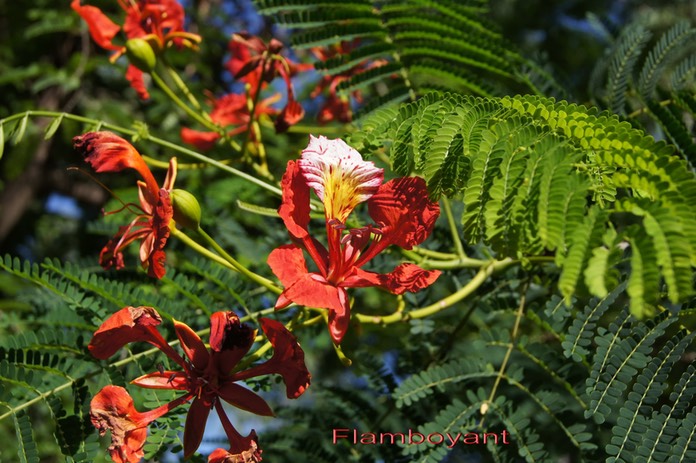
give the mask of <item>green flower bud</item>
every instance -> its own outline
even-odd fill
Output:
[[[175,221],[179,224],[185,227],[194,230],[200,229],[201,211],[200,206],[195,196],[187,191],[180,189],[173,189],[170,194],[174,211],[173,216]]]
[[[142,38],[135,38],[127,40],[126,44],[126,54],[131,64],[140,70],[148,73],[152,71],[155,67],[157,59],[152,47],[148,41]]]

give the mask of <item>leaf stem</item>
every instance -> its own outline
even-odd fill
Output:
[[[443,196],[441,201],[449,225],[453,243],[455,247],[456,253],[459,257],[462,260],[467,258],[463,245],[460,238],[454,218],[449,200]]]
[[[62,117],[66,119],[87,124],[95,125],[99,124],[103,128],[131,136],[140,136],[140,138],[178,152],[241,178],[262,188],[278,196],[282,196],[282,190],[266,182],[239,170],[229,166],[224,163],[187,148],[154,136],[131,129],[94,119],[63,112],[40,110],[30,110],[21,113],[17,113],[0,120],[0,125],[22,118],[26,116],[33,117],[49,117],[53,118]]]
[[[480,412],[483,416],[479,424],[479,428],[483,429],[483,421],[484,423],[486,413],[491,403],[493,403],[497,390],[505,372],[509,360],[514,347],[514,343],[518,335],[520,323],[524,313],[526,298],[526,293],[529,286],[528,280],[523,287],[521,292],[520,301],[517,312],[514,326],[511,335],[507,350],[490,394],[488,400],[482,403]]]
[[[472,279],[464,286],[454,293],[431,305],[410,311],[398,311],[386,316],[379,316],[360,314],[355,314],[355,316],[361,323],[383,324],[387,324],[414,319],[424,318],[435,314],[447,308],[471,295],[494,273],[503,270],[517,262],[510,258],[497,261],[492,261],[482,267]]]

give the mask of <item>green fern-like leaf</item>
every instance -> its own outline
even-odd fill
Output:
[[[625,29],[623,33],[619,38],[610,57],[610,64],[608,72],[607,81],[608,106],[614,113],[625,114],[624,106],[626,90],[631,79],[633,70],[645,46],[649,40],[652,34],[640,25],[635,25]]]
[[[637,461],[637,455],[634,451],[645,435],[649,425],[649,417],[647,412],[657,402],[667,386],[668,375],[673,365],[681,356],[693,338],[693,335],[686,336],[686,332],[682,330],[669,340],[647,366],[642,370],[628,395],[628,400],[621,409],[621,415],[617,420],[617,425],[612,429],[613,436],[610,443],[607,447],[607,452],[613,457],[606,461],[612,463],[619,461]],[[653,458],[663,460],[667,455],[653,452]]]
[[[593,362],[593,375],[588,381],[587,393],[590,398],[589,408],[585,413],[585,417],[592,417],[599,423],[603,423],[611,413],[611,407],[618,403],[629,382],[638,371],[646,367],[649,360],[648,356],[657,338],[663,334],[666,328],[674,322],[674,318],[670,318],[665,312],[646,324],[639,323],[634,326],[630,335],[614,342],[615,334],[610,333],[603,338],[611,339],[610,343],[614,348],[603,350],[598,349]]]
[[[653,97],[657,83],[665,67],[669,64],[672,57],[683,50],[683,44],[687,44],[696,37],[696,29],[692,28],[687,21],[680,21],[663,34],[660,39],[650,51],[645,61],[638,80],[638,89],[640,94],[648,98]]]
[[[390,102],[412,100],[435,89],[458,91],[490,96],[499,93],[488,82],[506,86],[516,83],[524,85],[526,81],[516,71],[525,61],[485,17],[486,2],[477,2],[471,5],[453,0],[435,2],[422,0],[388,1],[376,5],[372,2],[331,0],[313,0],[303,4],[294,0],[256,0],[260,13],[272,16],[280,23],[298,30],[292,37],[293,45],[298,48],[329,46],[354,41],[355,46],[342,56],[317,64],[317,68],[330,74],[344,73],[347,79],[341,83],[340,90],[346,92],[365,88],[374,84],[386,84],[389,88],[390,96],[376,96],[359,114],[366,114]],[[351,74],[351,70],[366,60],[383,64],[360,73]]]

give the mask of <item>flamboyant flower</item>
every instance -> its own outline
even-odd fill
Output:
[[[116,52],[111,57],[112,63],[125,52],[125,46],[113,43],[117,35],[122,30],[127,39],[142,38],[147,40],[157,53],[161,52],[165,47],[173,45],[180,47],[194,48],[201,39],[198,35],[186,32],[184,28],[184,8],[175,0],[118,0],[119,4],[126,14],[126,18],[122,27],[116,24],[97,7],[81,4],[81,0],[73,0],[71,6],[86,22],[93,40],[103,49]],[[126,71],[126,77],[142,99],[148,99],[149,95],[144,83],[142,71],[131,63]]]
[[[81,153],[96,172],[117,172],[127,168],[135,169],[145,181],[137,181],[140,204],[128,203],[122,208],[109,214],[119,212],[125,209],[136,215],[129,225],[120,227],[116,235],[105,245],[100,254],[100,265],[106,269],[113,267],[120,269],[124,267],[122,250],[132,242],[140,239],[140,261],[151,277],[162,278],[165,274],[164,260],[165,256],[164,248],[170,233],[169,226],[174,214],[170,195],[176,176],[176,158],[171,159],[163,187],[159,187],[153,175],[140,154],[128,141],[110,132],[88,132],[73,139],[74,147]]]
[[[350,99],[349,95],[339,95],[338,90],[339,85],[353,76],[387,63],[385,59],[365,60],[342,72],[335,74],[325,74],[309,96],[315,99],[328,88],[328,94],[324,103],[318,113],[317,118],[320,123],[326,123],[336,120],[345,123],[352,121],[352,112]],[[325,62],[330,59],[334,59],[340,56],[349,54],[357,45],[360,41],[356,40],[350,42],[344,41],[339,44],[324,48],[316,47],[311,50],[319,62]],[[360,90],[354,90],[350,95],[359,103],[363,102]]]
[[[251,95],[255,95],[265,84],[269,83],[278,76],[284,79],[287,91],[287,101],[286,105],[277,119],[275,125],[277,132],[284,132],[292,125],[300,121],[304,115],[304,111],[302,107],[295,99],[291,78],[295,73],[309,69],[308,66],[295,63],[281,54],[284,45],[276,39],[272,39],[267,45],[262,40],[247,33],[233,34],[228,46],[232,56],[227,63],[227,67],[234,77],[250,85],[251,89]]]
[[[350,308],[346,287],[379,286],[395,294],[402,294],[406,291],[415,292],[432,284],[439,275],[439,270],[428,271],[409,263],[400,264],[391,273],[381,274],[365,271],[361,267],[392,243],[407,250],[424,241],[430,233],[439,214],[439,204],[429,200],[426,185],[423,179],[416,177],[397,178],[383,184],[383,170],[363,160],[359,153],[343,141],[310,136],[310,142],[299,161],[290,161],[282,181],[283,197],[279,212],[295,244],[283,245],[270,253],[268,263],[285,288],[275,305],[278,310],[294,302],[301,305],[329,309],[329,332],[334,342],[340,343],[347,329],[350,317]],[[324,204],[328,250],[309,233],[310,189],[314,191]],[[357,205],[365,200],[374,223],[361,228],[347,229],[346,220]],[[308,271],[303,251],[307,252],[318,268],[317,272]]]
[[[159,418],[178,406],[189,400],[184,397],[144,413],[139,412],[135,407],[132,398],[123,387],[108,385],[95,395],[91,402],[90,411],[91,421],[102,437],[107,430],[111,432],[112,440],[109,450],[112,460],[117,463],[138,463],[144,455],[143,449],[147,435],[147,428],[151,422]]]
[[[265,362],[240,371],[235,369],[254,343],[256,331],[241,323],[233,312],[216,312],[211,317],[210,350],[190,327],[174,320],[174,328],[185,356],[183,357],[167,343],[157,329],[162,319],[153,307],[126,307],[108,318],[95,333],[88,347],[94,357],[105,360],[129,342],[147,342],[158,348],[182,369],[175,371],[161,369],[133,380],[132,384],[145,388],[178,390],[184,393],[169,404],[171,408],[192,400],[187,416],[184,434],[184,458],[191,456],[200,445],[209,413],[213,407],[219,416],[230,443],[229,455],[246,455],[249,462],[261,461],[255,431],[246,437],[241,436],[230,422],[223,408],[221,400],[244,410],[263,416],[272,416],[273,412],[265,401],[255,393],[236,383],[254,377],[271,374],[280,374],[285,384],[288,398],[298,398],[310,384],[310,375],[304,363],[304,353],[293,335],[278,321],[260,317],[260,324],[274,350],[272,357]],[[110,407],[115,412],[108,414],[109,406],[101,406],[106,412],[96,426],[100,429],[112,429],[112,452],[132,452],[119,427],[116,432],[108,423],[116,422],[123,407]],[[151,420],[163,415],[160,408],[134,417],[126,426],[128,430],[146,426]],[[144,435],[137,434],[138,442],[144,441]],[[221,458],[221,453],[216,451],[215,458]]]
[[[210,102],[213,108],[209,115],[213,122],[226,129],[229,136],[237,135],[248,130],[250,121],[247,97],[242,94],[227,94]],[[215,143],[220,139],[221,135],[216,132],[197,131],[184,127],[181,131],[181,137],[184,142],[193,145],[201,151],[206,151],[214,147]],[[277,94],[259,102],[255,110],[256,118],[263,114],[274,115],[279,112],[269,105],[279,100],[281,95]]]

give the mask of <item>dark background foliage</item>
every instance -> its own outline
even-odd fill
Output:
[[[266,428],[261,440],[268,461],[290,461],[310,455],[316,461],[335,461],[338,451],[342,461],[409,461],[397,447],[375,449],[366,447],[367,455],[332,445],[320,429],[357,426],[388,430],[414,428],[446,410],[454,397],[483,394],[477,389],[486,379],[439,389],[416,407],[401,409],[391,394],[405,379],[431,366],[466,358],[473,351],[490,351],[489,365],[499,365],[504,352],[486,345],[485,333],[493,326],[492,345],[503,339],[514,323],[509,310],[519,304],[519,287],[530,287],[528,305],[541,313],[552,305],[557,274],[542,267],[532,276],[517,268],[481,288],[477,296],[434,319],[418,320],[390,327],[388,336],[378,327],[354,326],[343,345],[355,364],[349,371],[338,361],[322,326],[311,327],[301,334],[318,387],[303,402],[287,404],[276,396],[276,410],[287,426],[274,429],[270,422],[246,424]],[[39,0],[31,2],[0,1],[0,117],[31,109],[67,111],[129,127],[133,120],[148,120],[150,132],[176,141],[185,117],[157,90],[147,103],[139,102],[123,77],[124,62],[110,65],[106,54],[95,47],[80,20],[63,0]],[[97,271],[95,257],[110,234],[99,212],[117,207],[106,192],[89,177],[67,167],[83,167],[72,147],[71,138],[86,128],[66,120],[54,137],[44,140],[41,123],[30,126],[22,142],[8,149],[0,163],[0,254],[8,253],[36,263],[52,257]],[[696,23],[696,7],[692,1],[492,0],[490,17],[523,55],[543,64],[563,87],[559,95],[579,103],[591,102],[587,84],[595,64],[626,24],[639,19],[659,35],[681,18]],[[218,172],[193,171],[183,171],[179,180],[200,197],[204,212],[203,222],[220,243],[250,265],[261,265],[271,249],[287,239],[277,219],[242,213],[235,204],[239,200],[275,208],[278,200]],[[170,56],[194,91],[231,89],[234,84],[222,65],[230,32],[249,30],[267,37],[273,34],[287,40],[292,35],[256,15],[250,1],[193,1],[187,2],[192,32],[201,33],[205,45],[197,56],[189,52]],[[0,338],[40,328],[42,316],[50,319],[50,301],[22,279],[0,272]],[[220,287],[194,287],[207,293],[210,310],[229,308],[239,310],[238,301],[243,299],[251,310],[274,302],[256,299],[244,282],[233,280],[228,293]],[[293,158],[307,141],[305,132],[266,137],[273,173],[279,177],[287,160]],[[39,408],[31,410],[40,460],[48,462],[64,460],[52,438],[50,412]],[[451,272],[442,285],[406,298],[413,306],[440,299],[474,274],[467,269]],[[4,461],[13,461],[17,445],[12,420],[0,422],[0,455]],[[396,303],[376,291],[364,290],[358,296],[362,313],[385,312],[384,302]],[[528,384],[536,386],[546,380],[547,369],[538,368],[538,377],[530,376],[536,356],[516,358]],[[427,245],[432,249],[448,250],[447,226],[441,222]],[[175,290],[164,283],[156,296],[174,313],[178,310]],[[114,191],[132,194],[132,179],[115,175],[106,181]],[[543,317],[537,326],[524,326],[526,335],[543,338],[545,324],[561,323],[553,316]],[[563,456],[567,442],[550,436],[540,436],[552,454]],[[119,274],[134,291],[154,292],[134,274]],[[583,367],[575,363],[560,366],[567,381],[582,377]],[[160,159],[169,157],[162,149],[144,143],[142,148]],[[385,256],[376,266],[386,270],[397,256]],[[196,274],[196,265],[181,268],[182,279]],[[478,461],[453,452],[446,461]],[[175,242],[171,244],[174,256],[189,257]],[[575,309],[581,311],[589,298],[581,298]],[[514,402],[520,392],[510,388],[507,392]],[[658,126],[649,126],[657,137],[664,137]],[[578,415],[578,410],[570,406],[566,416]],[[600,433],[607,430],[597,426],[586,431]],[[202,273],[215,272],[201,263]],[[307,96],[311,84],[299,93]],[[3,349],[3,360],[12,355]],[[297,59],[309,59],[302,51]],[[225,158],[220,150],[213,156]]]

